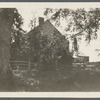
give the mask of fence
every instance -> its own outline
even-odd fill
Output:
[[[89,70],[93,70],[100,71],[100,62],[87,62],[85,63],[73,63],[73,65],[74,69],[80,70],[79,69]]]
[[[29,70],[33,68],[34,67],[34,63],[33,63],[29,61],[10,61],[11,68],[14,70],[18,70],[16,69],[21,70]]]

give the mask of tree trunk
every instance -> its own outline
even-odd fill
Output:
[[[13,79],[12,75],[13,75],[11,70],[10,67],[10,46],[11,32],[11,28],[13,23],[14,13],[14,9],[12,8],[2,8],[4,9],[0,9],[0,91],[11,91],[12,89],[13,81],[12,77]]]

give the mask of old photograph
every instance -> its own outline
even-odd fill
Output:
[[[0,92],[100,92],[100,3],[63,3],[59,2],[51,3],[45,3],[6,3],[0,4]]]

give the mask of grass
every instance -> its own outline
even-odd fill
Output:
[[[14,72],[17,78],[16,81],[16,85],[17,89],[16,91],[24,92],[22,91],[31,92],[70,92],[77,91],[81,92],[90,91],[100,91],[100,72],[96,71],[84,70],[76,70],[76,71],[74,70],[70,72],[66,71],[68,70],[64,70],[62,71],[41,71],[43,72],[37,71],[16,71]]]

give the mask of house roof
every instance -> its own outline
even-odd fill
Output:
[[[49,22],[55,29],[57,31],[62,35],[60,31],[48,20],[46,21]]]

